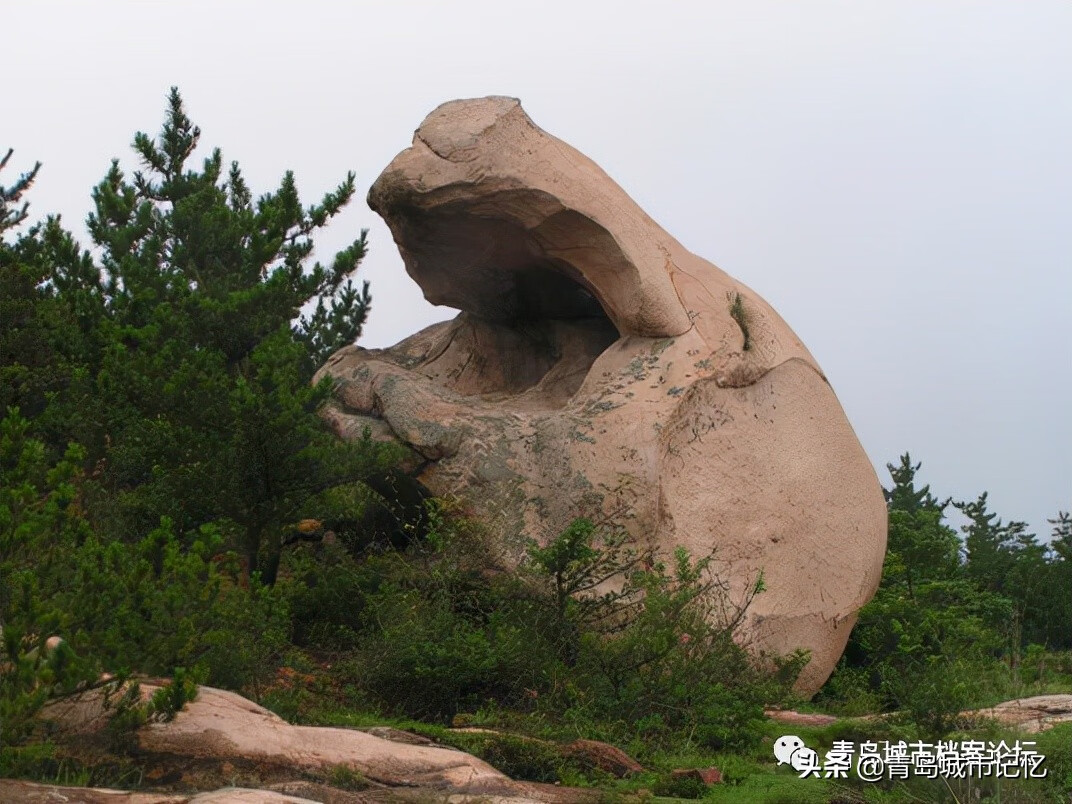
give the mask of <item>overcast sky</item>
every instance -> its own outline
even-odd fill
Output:
[[[34,213],[58,212],[82,236],[91,192],[114,156],[134,168],[129,144],[135,131],[159,132],[169,86],[178,85],[204,140],[240,162],[254,191],[272,190],[285,169],[293,169],[308,204],[354,169],[362,195],[322,240],[326,252],[369,227],[371,251],[361,271],[372,282],[373,311],[361,344],[382,347],[454,312],[429,305],[405,273],[387,229],[362,201],[369,185],[433,107],[448,99],[495,94],[517,96],[536,123],[592,157],[684,245],[753,287],[785,317],[822,365],[885,484],[885,465],[909,450],[937,494],[967,499],[989,489],[993,510],[1048,533],[1047,520],[1072,502],[1072,2],[894,1],[883,2],[540,2],[40,2],[3,5],[0,38],[5,65],[0,106],[0,147],[17,149],[5,183],[39,159],[44,165],[30,198]]]

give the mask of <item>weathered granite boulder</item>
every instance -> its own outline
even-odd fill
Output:
[[[388,223],[409,272],[429,301],[462,310],[454,320],[429,327],[387,350],[342,349],[321,370],[338,381],[335,407],[326,413],[341,437],[357,437],[365,428],[411,447],[416,477],[434,494],[458,497],[510,540],[521,533],[545,541],[576,516],[611,513],[637,536],[667,551],[681,544],[697,555],[715,548],[739,597],[762,571],[767,591],[753,601],[744,635],[760,651],[811,650],[812,658],[798,687],[813,693],[829,675],[842,651],[857,612],[878,585],[886,538],[886,512],[878,480],[823,373],[810,353],[775,311],[753,291],[685,248],[656,224],[592,160],[535,126],[514,98],[492,97],[446,103],[433,111],[370,189],[369,203]]]
[[[144,771],[144,784],[171,789],[210,790],[186,797],[164,793],[128,794],[105,790],[85,790],[50,799],[47,787],[7,785],[0,779],[0,801],[85,801],[91,804],[110,802],[137,804],[197,802],[268,802],[331,801],[336,803],[409,801],[436,802],[498,801],[519,803],[582,804],[598,799],[594,791],[510,779],[483,760],[462,751],[413,738],[400,741],[397,730],[380,731],[385,737],[353,729],[292,725],[270,711],[233,692],[202,686],[172,721],[147,723],[131,734],[132,748]],[[68,750],[96,761],[106,750],[105,731],[115,711],[108,706],[104,687],[48,703],[41,716],[56,741]],[[352,794],[314,781],[329,781],[338,770],[358,779],[368,788]],[[162,680],[142,680],[139,686],[143,702],[166,682]],[[243,787],[218,788],[239,781]]]
[[[0,799],[7,804],[315,804],[315,800],[295,797],[272,791],[231,788],[203,793],[184,795],[136,792],[98,788],[86,788],[44,784],[15,780],[0,780]]]
[[[1063,723],[1072,722],[1072,694],[1050,694],[1006,701],[986,709],[975,710],[961,713],[963,717],[990,719],[995,720],[1004,725],[1015,727],[1027,733],[1040,733]]]

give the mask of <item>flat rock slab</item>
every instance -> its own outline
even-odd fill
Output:
[[[258,789],[234,788],[226,788],[215,791],[196,794],[188,799],[188,804],[309,804],[317,800],[301,798],[273,791]]]
[[[198,694],[171,722],[147,724],[137,732],[137,745],[145,753],[278,766],[300,771],[326,772],[341,765],[379,784],[442,787],[462,790],[509,781],[505,776],[483,761],[466,753],[441,747],[398,743],[357,730],[292,725],[268,710],[235,693],[210,687],[200,687]],[[98,730],[106,720],[102,694],[93,694],[49,707],[48,716],[75,731]],[[147,696],[160,687],[157,683],[141,682],[142,694]]]
[[[1053,694],[1010,700],[988,708],[964,711],[959,714],[965,718],[982,718],[995,720],[1004,725],[1014,727],[1026,733],[1038,733],[1063,723],[1072,722],[1072,694]],[[843,718],[817,713],[802,713],[791,710],[772,710],[764,711],[768,718],[788,725],[823,726],[841,720],[861,722],[871,722],[885,720],[898,713],[873,714],[849,718]]]
[[[24,781],[0,779],[0,801],[4,804],[317,804],[314,800],[296,797],[272,791],[237,788],[227,788],[215,791],[190,795],[175,795],[38,784]]]
[[[556,802],[589,801],[595,796],[589,791],[514,781],[479,758],[453,748],[397,742],[352,729],[291,725],[273,713],[235,693],[209,687],[199,687],[198,696],[169,722],[147,724],[136,732],[137,746],[151,764],[157,761],[162,765],[254,768],[260,776],[286,779],[311,775],[326,779],[339,767],[362,775],[373,787],[417,789],[446,796],[472,796]],[[92,741],[108,721],[100,689],[75,698],[50,705],[44,715],[68,736],[80,736],[83,742]],[[361,792],[362,800],[377,801],[401,800],[393,790]],[[142,697],[148,698],[163,682],[141,682]],[[160,801],[186,801],[164,797]]]
[[[961,714],[993,719],[1003,724],[1013,726],[1027,733],[1039,733],[1062,723],[1072,722],[1072,694],[1056,694],[1037,696],[1007,701],[990,708],[970,711]]]
[[[313,798],[282,792],[276,789],[224,788],[214,791],[183,795],[50,785],[17,780],[0,780],[0,803],[8,804],[396,804],[533,804],[589,802],[597,800],[590,791],[576,791],[584,796],[570,797],[569,791],[548,786],[520,784],[514,795],[493,795],[456,793],[418,788],[356,792],[342,791],[314,784],[298,782],[277,786],[300,791]]]

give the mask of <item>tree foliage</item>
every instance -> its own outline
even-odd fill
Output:
[[[196,164],[200,136],[173,88],[160,135],[133,138],[140,165],[128,178],[117,159],[94,191],[88,226],[93,249],[85,250],[54,216],[28,227],[25,196],[41,166],[0,187],[0,399],[6,412],[0,431],[0,603],[3,741],[19,739],[44,700],[94,681],[101,670],[166,674],[182,666],[220,685],[245,688],[270,672],[290,634],[290,615],[282,591],[273,588],[286,529],[305,516],[325,517],[337,504],[331,494],[392,469],[392,454],[368,440],[349,445],[333,436],[316,413],[331,391],[329,382],[310,382],[326,354],[358,337],[370,306],[367,284],[357,291],[351,279],[367,249],[364,232],[325,265],[313,259],[315,236],[353,197],[353,174],[311,207],[301,205],[293,175],[287,172],[276,190],[254,198],[235,162],[226,169],[218,149]],[[59,649],[44,649],[54,635],[62,635]]]
[[[0,667],[0,737],[9,745],[30,731],[33,716],[48,699],[94,684],[103,670],[122,677],[131,672],[170,674],[178,667],[194,668],[198,676],[218,685],[240,688],[261,679],[283,647],[290,629],[284,598],[254,581],[251,589],[240,586],[236,563],[226,561],[221,536],[213,526],[204,526],[192,544],[183,544],[167,519],[132,543],[107,539],[95,533],[84,511],[86,477],[80,466],[85,450],[74,444],[55,465],[48,461],[44,444],[30,435],[30,422],[12,410],[0,423]]]
[[[23,202],[22,207],[18,205],[24,194],[32,185],[42,165],[38,161],[31,170],[21,175],[9,186],[0,185],[0,234],[22,223],[28,215],[28,202]],[[0,158],[0,171],[4,170],[7,166],[13,153],[13,149],[9,149],[3,158]]]
[[[894,484],[885,492],[889,519],[889,542],[881,583],[874,599],[861,610],[844,657],[825,691],[834,697],[871,692],[888,708],[907,708],[934,731],[946,731],[985,677],[1002,664],[1015,672],[1023,652],[1031,643],[1055,651],[1072,649],[1072,636],[1063,613],[1072,609],[1072,586],[1067,555],[1062,557],[1061,526],[1067,528],[1067,515],[1059,515],[1052,547],[1045,546],[1019,522],[1004,523],[989,509],[986,493],[969,502],[938,501],[927,486],[916,483],[920,465],[905,454],[897,465],[887,465]],[[950,506],[961,512],[967,520],[959,534],[945,519]]]
[[[53,219],[21,239],[4,279],[16,288],[25,320],[5,331],[13,346],[3,365],[15,389],[6,401],[43,416],[34,423],[57,455],[69,439],[85,445],[96,491],[90,513],[96,526],[117,538],[136,538],[168,517],[179,534],[192,534],[212,522],[244,552],[249,571],[274,581],[283,530],[297,519],[315,514],[322,493],[335,486],[362,481],[387,467],[391,458],[369,441],[350,447],[331,436],[315,414],[330,393],[330,380],[311,385],[313,373],[329,353],[358,337],[370,304],[367,282],[359,292],[351,279],[366,251],[365,232],[326,264],[313,260],[314,236],[353,198],[353,173],[311,207],[301,205],[293,174],[286,172],[277,190],[254,198],[236,162],[226,168],[218,148],[194,166],[200,136],[173,88],[160,136],[135,135],[134,148],[142,166],[127,177],[117,159],[93,193],[94,209],[87,220],[96,259],[76,245]],[[17,198],[29,183],[22,179],[5,197]]]

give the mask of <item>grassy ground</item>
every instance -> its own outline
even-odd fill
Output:
[[[640,740],[618,745],[649,770],[623,781],[563,756],[559,746],[580,737],[599,737],[599,724],[564,724],[528,714],[491,708],[458,716],[458,723],[487,730],[469,734],[446,726],[384,716],[362,702],[358,697],[309,665],[310,673],[293,674],[257,695],[263,704],[294,723],[357,728],[386,725],[416,733],[480,756],[512,778],[598,789],[608,802],[666,802],[701,799],[710,802],[756,803],[915,804],[922,802],[999,802],[1006,804],[1072,801],[1072,724],[1066,724],[1036,736],[1005,729],[992,722],[965,723],[963,729],[942,739],[959,742],[968,739],[1009,743],[1036,740],[1035,750],[1045,756],[1046,779],[926,780],[863,782],[852,772],[847,780],[800,778],[786,765],[779,766],[773,754],[773,742],[785,734],[795,735],[822,757],[834,742],[931,741],[914,724],[896,716],[877,719],[844,717],[825,726],[792,726],[772,721],[763,722],[755,747],[737,752],[699,750],[684,736],[670,744],[649,744]],[[137,789],[154,787],[154,769],[140,766],[137,757],[106,756],[95,759],[46,742],[17,749],[0,749],[0,776],[27,778],[59,784]],[[715,766],[722,772],[722,782],[708,787],[691,780],[674,780],[670,771],[681,768],[705,768]],[[1069,690],[1024,688],[1024,695]],[[823,706],[811,704],[798,709],[820,712]],[[344,787],[345,779],[322,781]]]
[[[462,733],[444,726],[382,716],[343,706],[306,689],[267,695],[265,703],[284,716],[304,723],[359,728],[382,724],[412,731],[479,756],[514,778],[601,789],[608,801],[641,801],[664,802],[700,799],[711,802],[756,803],[913,804],[935,802],[1067,803],[1072,795],[1072,724],[1066,724],[1039,735],[1028,735],[987,722],[975,723],[942,739],[960,742],[969,739],[1000,742],[1036,740],[1035,750],[1046,756],[1046,779],[927,780],[862,782],[852,772],[847,780],[800,778],[786,764],[779,767],[773,753],[773,742],[785,733],[797,736],[822,756],[837,741],[914,741],[926,738],[915,725],[896,718],[880,719],[844,718],[825,726],[792,726],[772,721],[765,722],[761,741],[753,750],[731,753],[690,749],[685,741],[676,747],[646,745],[640,741],[620,746],[650,770],[622,781],[564,759],[554,746],[582,736],[575,731],[521,714],[487,710],[459,718],[465,724],[500,733]],[[723,783],[710,786],[672,780],[671,771],[678,768],[703,768],[714,766],[722,772]]]

